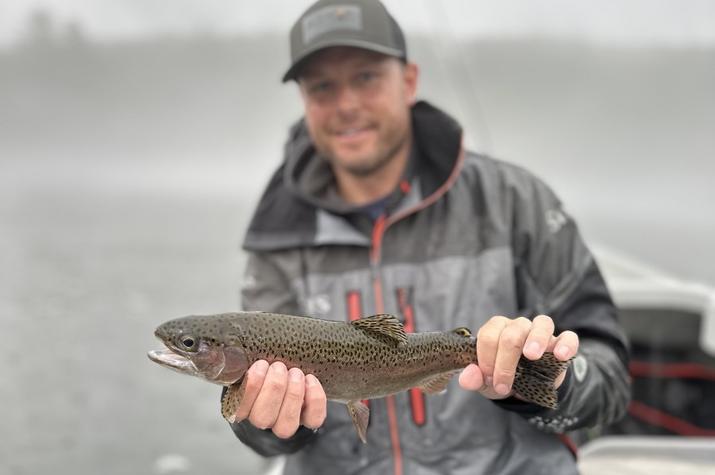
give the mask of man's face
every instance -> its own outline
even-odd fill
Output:
[[[417,79],[417,67],[412,64],[405,65],[398,59],[358,48],[342,47],[332,47],[316,53],[303,68],[298,82],[304,103],[306,121],[309,133],[318,151],[330,161],[333,166],[353,175],[366,176],[378,170],[387,163],[400,151],[408,147],[411,132],[410,121],[410,107],[414,101]]]

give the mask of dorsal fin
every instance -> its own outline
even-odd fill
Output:
[[[366,332],[374,334],[378,336],[384,336],[396,344],[407,344],[407,337],[402,324],[393,314],[377,314],[357,320],[351,322],[353,326]]]

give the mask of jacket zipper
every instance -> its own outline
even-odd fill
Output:
[[[379,216],[373,226],[371,238],[370,259],[370,266],[372,275],[376,313],[385,313],[382,283],[380,269],[382,258],[382,248],[384,233],[389,226],[411,214],[429,206],[446,193],[455,181],[465,157],[465,152],[463,146],[460,150],[458,159],[448,179],[435,191],[416,205],[388,218],[384,213]],[[394,475],[402,475],[403,471],[402,462],[402,452],[400,442],[396,411],[396,405],[394,396],[385,397],[394,463]]]
[[[370,252],[370,265],[373,283],[375,306],[376,313],[385,313],[383,296],[382,281],[380,273],[380,266],[382,246],[382,240],[386,226],[387,219],[385,213],[378,217],[374,224],[372,232],[372,240]],[[396,406],[394,396],[387,396],[385,399],[386,403],[388,422],[394,462],[394,475],[402,475],[402,456],[396,412]]]

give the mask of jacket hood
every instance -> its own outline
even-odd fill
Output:
[[[284,151],[284,162],[274,174],[259,203],[248,229],[243,245],[246,250],[270,250],[316,244],[319,214],[346,215],[356,212],[356,208],[342,200],[337,193],[334,176],[328,162],[318,155],[308,133],[304,118],[300,120],[291,127]],[[412,107],[413,145],[419,153],[411,153],[410,173],[419,183],[420,198],[428,196],[446,182],[457,163],[461,147],[462,129],[456,121],[444,112],[424,101],[419,101]]]

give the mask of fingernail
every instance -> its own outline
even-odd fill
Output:
[[[474,365],[472,364],[470,364],[463,369],[462,374],[463,374],[467,375],[465,376],[471,378],[474,373]]]
[[[260,360],[253,365],[252,369],[255,374],[260,376],[264,376],[267,372],[269,366],[267,362],[263,360]]]
[[[509,393],[510,389],[506,384],[501,383],[496,386],[495,389],[498,393],[502,395],[506,395]]]
[[[529,342],[526,347],[526,351],[529,355],[536,356],[540,353],[540,346],[538,342],[535,341]]]
[[[307,374],[309,375],[306,375],[306,385],[309,387],[313,387],[317,385],[319,383],[318,382],[315,376],[311,374]]]
[[[291,382],[296,383],[300,383],[303,379],[303,375],[300,370],[296,369],[298,368],[294,368],[289,371],[289,377]]]
[[[558,357],[562,359],[566,359],[569,356],[570,352],[570,348],[566,346],[561,346],[555,350]]]
[[[493,386],[493,377],[489,376],[486,376],[485,379],[485,383],[489,386]]]
[[[271,365],[273,369],[274,372],[278,372],[280,374],[284,374],[288,371],[287,370],[286,366],[281,362],[277,362]]]

